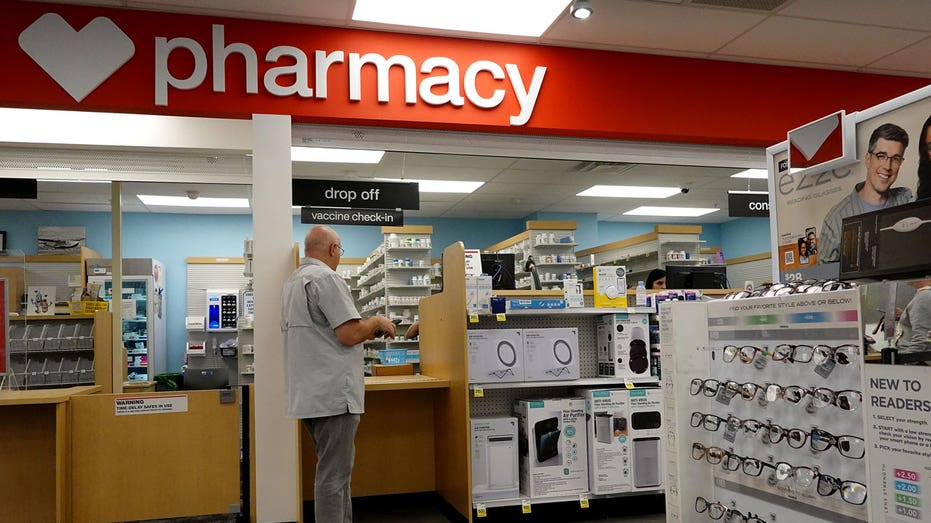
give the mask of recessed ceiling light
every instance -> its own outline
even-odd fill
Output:
[[[681,189],[677,187],[659,187],[637,186],[603,185],[595,185],[577,194],[577,196],[602,197],[623,198],[666,198],[680,193]]]
[[[41,178],[36,180],[39,182],[52,183],[88,183],[107,184],[112,183],[108,180],[96,180],[74,179],[70,178],[68,179],[43,179]]]
[[[660,207],[642,206],[635,209],[622,213],[625,215],[644,216],[673,217],[696,217],[701,216],[721,210],[717,208],[701,208],[679,207]]]
[[[484,184],[484,182],[478,181],[460,181],[438,180],[412,179],[378,178],[374,178],[375,180],[393,182],[397,182],[418,183],[419,192],[426,193],[461,193],[463,194],[472,193]]]
[[[572,0],[471,0],[464,2],[449,0],[356,0],[352,17],[354,21],[369,22],[403,26],[492,34],[535,37],[541,36],[564,11]]]
[[[768,171],[765,169],[747,169],[749,170],[742,171],[732,175],[730,177],[737,178],[768,179]]]
[[[375,164],[379,163],[385,152],[374,150],[346,149],[307,147],[291,147],[291,160],[297,162],[343,163]]]
[[[249,208],[249,203],[247,198],[221,198],[199,197],[194,199],[184,196],[140,195],[137,196],[143,204],[151,206],[194,207],[238,208]]]
[[[769,194],[769,192],[767,191],[749,190],[728,190],[729,195],[730,194]]]

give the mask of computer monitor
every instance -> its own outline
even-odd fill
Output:
[[[201,368],[195,369],[188,367],[184,373],[184,390],[207,390],[225,388],[229,387],[228,369],[224,367]]]
[[[725,265],[681,265],[667,264],[665,268],[666,272],[666,289],[710,289],[729,288]]]
[[[482,253],[480,256],[482,272],[492,277],[492,288],[495,290],[515,290],[515,255],[512,253]]]

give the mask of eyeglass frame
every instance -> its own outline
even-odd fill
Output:
[[[700,427],[711,432],[715,432],[719,429],[722,422],[727,422],[730,418],[726,419],[713,414],[705,414],[698,411],[693,411],[690,417],[690,426],[694,428]],[[709,429],[707,425],[707,421],[710,417],[716,420],[715,429]],[[698,424],[693,424],[696,414],[700,417]]]
[[[720,502],[710,502],[701,496],[698,496],[694,506],[697,513],[703,513],[707,511],[710,519],[717,520],[721,520],[730,509]],[[722,511],[718,517],[714,517],[711,508],[713,507],[719,507]],[[703,507],[699,509],[699,501],[704,503]]]
[[[735,453],[727,452],[725,457],[721,460],[722,468],[729,471],[735,471],[740,470],[746,475],[752,477],[759,477],[765,468],[774,468],[774,465],[760,459],[747,456],[741,456]],[[759,468],[756,473],[747,472],[747,463],[754,463],[759,464]],[[739,464],[735,466],[729,466],[733,457]]]
[[[734,345],[725,345],[722,349],[722,360],[726,363],[730,363],[734,361],[734,359],[739,358],[742,363],[749,364],[755,360],[758,353],[762,353],[767,356],[769,353],[767,349],[749,345],[738,346]],[[743,349],[753,349],[753,355],[748,359],[745,357]],[[727,349],[731,347],[737,350],[728,360],[727,353]]]
[[[777,444],[785,440],[788,446],[795,449],[802,449],[810,439],[810,434],[809,432],[799,428],[786,428],[776,424],[770,424],[766,426],[765,436],[770,444]],[[793,433],[800,433],[805,436],[801,440],[798,446],[793,445],[791,441],[800,441],[797,439],[793,439],[788,436]],[[773,440],[772,432],[775,428],[779,434],[778,439]]]
[[[816,387],[809,393],[812,398],[812,405],[817,408],[824,408],[830,406],[835,406],[840,409],[849,412],[856,411],[862,403],[862,392],[856,390],[848,389],[836,391],[826,387]],[[857,404],[852,403],[848,403],[853,408],[845,408],[837,403],[842,394],[846,394],[851,392],[858,400]],[[830,394],[830,401],[824,401],[818,394],[823,391],[825,391]],[[818,401],[824,403],[819,405]]]
[[[694,442],[691,447],[691,458],[697,461],[704,460],[713,465],[720,464],[730,452],[720,447],[712,446],[707,447],[698,442]],[[710,452],[713,448],[721,452],[720,457],[716,457],[717,461],[712,461],[712,456]],[[695,457],[695,451],[697,450],[701,452],[699,457]]]
[[[888,159],[890,167],[894,166],[897,167],[901,166],[905,159],[904,155],[891,155],[891,156],[884,152],[875,153],[871,151],[868,151],[867,154],[875,158],[883,164],[887,163]]]
[[[868,497],[868,489],[866,484],[857,481],[849,480],[843,480],[827,474],[819,474],[818,481],[816,485],[816,492],[823,497],[830,497],[836,492],[840,492],[841,499],[848,503],[856,505],[863,505]],[[849,500],[844,494],[844,487],[854,485],[862,487],[863,491],[863,499],[858,503]],[[828,494],[822,493],[822,483],[826,483],[832,488]]]
[[[811,432],[810,442],[809,447],[816,452],[825,452],[833,447],[843,456],[852,459],[863,459],[865,455],[865,439],[851,435],[834,435],[822,429],[814,428]],[[858,456],[849,455],[842,450],[840,445],[843,439],[848,439],[857,440],[861,443],[860,447],[863,452]],[[827,446],[822,449],[815,447],[815,440],[819,441],[824,440],[828,442]]]

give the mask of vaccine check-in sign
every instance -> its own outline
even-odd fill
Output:
[[[403,224],[403,209],[419,210],[419,191],[417,183],[399,182],[368,182],[295,179],[292,183],[292,205],[302,206],[302,223],[381,226],[386,225],[398,226]]]

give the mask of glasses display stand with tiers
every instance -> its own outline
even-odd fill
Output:
[[[763,521],[815,522],[832,520],[867,521],[867,488],[861,382],[863,369],[861,316],[857,289],[707,302],[677,302],[661,305],[660,318],[666,417],[670,422],[666,459],[667,483],[667,516],[670,521],[703,521],[707,516],[759,523]]]

